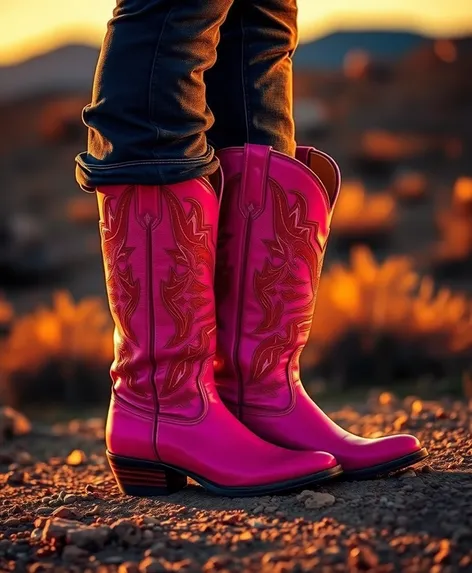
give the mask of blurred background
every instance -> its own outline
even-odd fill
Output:
[[[385,2],[333,0],[325,5],[309,0],[299,0],[301,43],[294,60],[295,114],[299,143],[319,147],[338,159],[345,178],[334,221],[310,343],[302,358],[306,382],[312,392],[349,396],[372,387],[427,396],[445,392],[472,398],[472,15],[468,0],[398,0]],[[104,404],[109,392],[108,368],[112,357],[111,321],[106,303],[100,254],[95,197],[81,192],[74,182],[74,156],[86,146],[86,132],[81,121],[81,109],[89,100],[99,45],[114,4],[113,0],[42,0],[0,1],[0,402],[19,407],[44,407],[54,402],[76,407],[89,403]]]

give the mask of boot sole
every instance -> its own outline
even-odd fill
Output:
[[[236,497],[245,497],[258,496],[294,490],[331,479],[342,474],[342,469],[340,465],[309,475],[273,484],[262,485],[247,487],[228,487],[219,485],[186,470],[163,463],[118,456],[107,452],[107,457],[111,468],[121,492],[128,495],[148,497],[149,496],[163,496],[172,494],[187,486],[187,477],[191,478],[202,486],[210,493],[221,496]]]
[[[354,480],[373,479],[378,477],[382,477],[389,473],[403,469],[418,463],[428,457],[428,452],[425,447],[422,449],[397,459],[381,464],[356,470],[344,470],[343,477],[347,480]]]

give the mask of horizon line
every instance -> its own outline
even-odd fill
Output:
[[[0,67],[13,66],[48,53],[65,46],[72,45],[88,46],[92,48],[99,48],[104,35],[104,27],[76,26],[72,28],[65,26],[29,39],[28,44],[23,43],[14,45],[0,53]],[[410,21],[410,25],[401,24],[393,25],[386,25],[385,21],[380,22],[374,19],[370,22],[358,23],[352,22],[348,25],[335,24],[328,21],[314,25],[300,26],[300,44],[306,43],[317,40],[335,33],[346,32],[402,32],[416,34],[432,39],[448,38],[453,39],[458,39],[472,35],[472,26],[456,27],[439,31],[430,27],[429,29]]]

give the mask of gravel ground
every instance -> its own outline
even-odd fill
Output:
[[[410,399],[400,402],[390,395],[383,394],[381,399],[355,409],[346,407],[332,413],[335,419],[350,430],[372,437],[390,431],[413,431],[421,438],[431,455],[426,464],[385,479],[359,482],[336,482],[316,489],[278,497],[235,499],[211,497],[196,485],[166,498],[141,499],[122,496],[116,487],[104,456],[102,419],[73,422],[48,428],[33,425],[29,433],[4,440],[0,448],[0,571],[36,572],[53,571],[137,573],[239,571],[274,573],[312,571],[439,572],[472,571],[472,404],[428,402]],[[11,435],[11,423],[3,421],[3,435]],[[29,430],[27,422],[20,419],[17,424],[20,432]]]

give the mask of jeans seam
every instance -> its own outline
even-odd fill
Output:
[[[163,159],[145,160],[122,162],[103,165],[96,165],[88,163],[79,158],[76,159],[78,164],[99,170],[113,169],[123,167],[135,165],[163,165],[167,164],[186,165],[191,165],[203,163],[211,156],[211,149],[203,156],[198,158],[188,159]]]
[[[245,116],[246,132],[246,143],[250,143],[249,130],[249,103],[247,97],[247,71],[245,61],[245,39],[244,20],[241,14],[240,24],[241,28],[241,80],[243,100],[244,112]]]
[[[175,7],[175,6],[170,8],[165,17],[162,26],[161,31],[158,38],[155,51],[151,68],[151,72],[149,81],[148,100],[148,116],[150,124],[153,125],[156,131],[156,143],[160,137],[160,130],[158,125],[154,121],[152,116],[154,84],[154,80],[156,69],[157,63],[159,59],[159,51],[161,46],[162,40],[167,22]],[[154,148],[153,152],[154,156],[156,151]],[[158,157],[155,159],[159,159]]]

